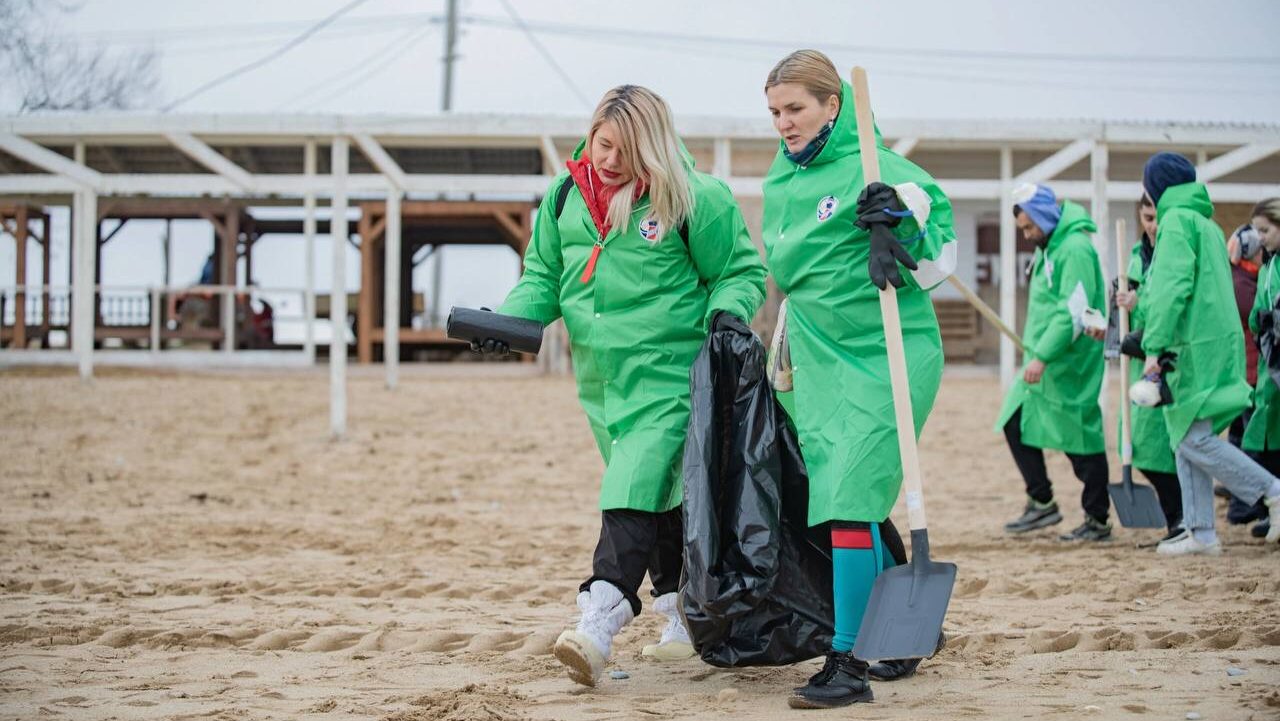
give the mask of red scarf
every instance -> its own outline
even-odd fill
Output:
[[[566,161],[566,165],[587,206],[589,212],[599,235],[581,278],[582,283],[590,282],[603,246],[603,241],[610,231],[608,216],[609,205],[621,186],[605,184],[594,167],[587,158]],[[634,200],[638,200],[647,189],[642,181],[636,183]]]

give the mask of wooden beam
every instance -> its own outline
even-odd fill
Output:
[[[518,222],[505,213],[498,213],[496,212],[491,215],[497,222],[500,227],[508,237],[513,248],[517,248],[524,243],[522,228]]]
[[[1197,182],[1206,183],[1225,176],[1231,173],[1258,162],[1280,151],[1280,144],[1254,143],[1237,148],[1206,162],[1199,163],[1196,170]]]
[[[189,133],[179,132],[171,132],[164,135],[167,140],[190,158],[244,190],[253,191],[255,184],[253,177],[249,172]]]
[[[408,185],[407,175],[394,159],[372,136],[366,133],[357,133],[352,136],[362,151],[378,171],[385,176],[395,189],[403,192]]]
[[[41,326],[41,347],[47,349],[49,345],[49,332],[51,325],[50,315],[51,303],[51,295],[48,289],[51,284],[51,234],[50,215],[42,212],[42,275]]]
[[[919,143],[919,137],[906,137],[898,140],[892,148],[893,152],[903,157],[908,157]]]
[[[1095,141],[1091,139],[1077,140],[1024,171],[1013,179],[1014,188],[1029,183],[1042,183],[1052,179],[1093,152]]]
[[[102,174],[44,147],[19,136],[7,133],[0,133],[0,149],[48,172],[65,177],[82,186],[95,190],[102,186],[104,179]]]
[[[99,241],[99,247],[103,246],[118,234],[129,220],[126,218],[121,218],[111,232],[102,237]]]
[[[25,286],[27,282],[27,259],[28,215],[26,207],[20,207],[16,214],[16,231],[14,235],[16,243],[16,261],[15,265],[16,285]],[[20,288],[15,295],[15,321],[13,346],[20,349],[25,349],[27,345],[26,328],[26,292]]]

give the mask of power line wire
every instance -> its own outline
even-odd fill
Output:
[[[303,102],[320,90],[331,87],[333,83],[344,81],[385,57],[398,51],[402,52],[420,39],[415,37],[420,31],[433,29],[431,23],[440,16],[434,16],[418,26],[411,26],[394,39],[363,58],[353,66],[347,66],[309,86],[277,106],[277,110],[284,110]]]
[[[402,47],[396,48],[402,52],[389,54],[376,64],[326,95],[303,106],[304,110],[315,106],[322,99],[337,99],[384,68],[392,62],[399,59],[416,45],[425,39],[433,35],[439,26],[435,25],[429,25],[417,30],[415,36],[408,39]]]
[[[1034,60],[1060,62],[1164,64],[1192,65],[1201,64],[1245,64],[1280,65],[1280,57],[1259,55],[1243,56],[1205,56],[1138,54],[1097,54],[1085,55],[1064,53],[990,50],[970,50],[939,48],[908,48],[816,42],[826,47],[844,52],[904,56],[912,58],[931,57],[954,59],[982,57],[1008,61],[1027,61]],[[667,32],[632,28],[624,29],[563,23],[522,21],[522,28],[531,31],[592,36],[603,35],[612,39],[621,36],[633,38],[675,40],[679,41],[755,47],[796,48],[815,44],[813,37],[802,41]],[[503,25],[511,22],[504,18],[469,13],[464,19],[478,25]]]
[[[176,100],[162,107],[161,112],[168,112],[211,89],[241,75],[264,65],[281,56],[302,43],[338,18],[369,0],[352,0],[279,48],[256,60],[234,69],[204,84]]]
[[[585,95],[568,74],[559,64],[517,12],[508,0],[499,0],[518,28],[522,30],[532,44],[565,83],[584,107],[589,109],[591,105]]]

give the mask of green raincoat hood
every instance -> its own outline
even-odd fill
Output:
[[[858,141],[858,126],[852,87],[846,82],[841,82],[840,109],[834,126],[826,144],[807,166],[821,165],[846,156],[860,153]],[[878,125],[875,129],[876,142],[878,146],[884,146]],[[785,153],[785,143],[779,140],[780,153]]]
[[[1053,247],[1064,238],[1076,232],[1096,233],[1097,229],[1096,223],[1090,218],[1086,210],[1080,205],[1066,199],[1062,205],[1062,211],[1057,225],[1050,235],[1048,246]]]
[[[1203,183],[1194,182],[1170,187],[1162,195],[1157,207],[1157,219],[1162,218],[1170,210],[1176,208],[1183,208],[1196,213],[1207,219],[1212,218],[1213,214],[1213,206],[1206,187]]]

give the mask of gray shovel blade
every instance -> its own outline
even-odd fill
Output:
[[[890,659],[927,658],[935,653],[957,574],[956,564],[933,562],[929,559],[927,530],[912,529],[912,559],[908,564],[886,570],[876,579],[853,651],[856,658],[869,662]]]
[[[1122,470],[1122,483],[1108,485],[1110,497],[1121,525],[1128,528],[1164,528],[1167,523],[1155,491],[1152,487],[1134,483],[1132,477],[1132,466],[1124,466]]]

